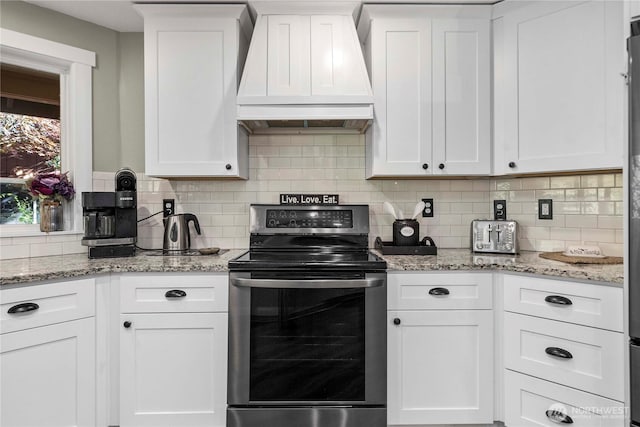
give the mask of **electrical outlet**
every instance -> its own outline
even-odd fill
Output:
[[[422,213],[422,217],[434,217],[434,199],[432,198],[423,198],[422,200],[425,204],[425,208],[424,208]]]
[[[538,199],[538,218],[541,220],[549,220],[553,219],[553,203],[552,199]]]
[[[163,217],[167,217],[170,215],[175,214],[175,199],[163,199]]]
[[[494,220],[506,220],[507,218],[507,205],[506,200],[494,200]]]

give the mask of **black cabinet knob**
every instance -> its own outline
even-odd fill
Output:
[[[123,324],[124,327],[126,328],[130,328],[132,324],[130,321],[125,321]]]
[[[513,162],[509,162],[508,164],[509,168],[514,168],[516,167],[516,163],[512,161]]]
[[[232,165],[230,164],[226,164],[225,166],[226,170],[230,170],[232,169]]]
[[[401,320],[398,318],[394,318],[393,322],[395,326],[396,325],[400,325],[401,324]]]
[[[439,167],[440,170],[443,170],[445,168],[445,164],[441,163],[440,163],[438,167]]]
[[[423,163],[422,168],[425,170],[427,170],[429,166],[427,163]]]

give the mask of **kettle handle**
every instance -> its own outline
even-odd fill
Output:
[[[195,228],[198,235],[201,235],[201,231],[198,219],[197,218],[194,214],[184,214],[185,218],[185,223],[188,225],[189,222],[193,222]]]

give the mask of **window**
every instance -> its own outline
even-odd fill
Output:
[[[39,223],[37,201],[32,199],[24,181],[39,173],[60,172],[61,149],[60,126],[60,75],[7,64],[0,64],[0,209],[0,224],[34,224]]]
[[[28,123],[27,132],[40,131],[39,136],[30,135],[44,144],[34,144],[29,150],[41,149],[48,153],[43,156],[31,156],[31,161],[14,159],[14,163],[10,164],[9,156],[2,155],[0,180],[3,184],[2,193],[11,192],[16,196],[1,200],[7,209],[13,209],[13,220],[6,222],[23,222],[16,224],[0,224],[1,237],[40,235],[39,227],[35,224],[37,218],[29,220],[26,195],[21,189],[25,175],[36,168],[47,167],[68,171],[78,195],[65,209],[65,231],[73,233],[82,233],[82,210],[80,192],[92,190],[92,92],[91,75],[95,62],[95,53],[44,39],[0,28],[0,56],[2,60],[2,72],[11,72],[22,74],[22,78],[57,79],[57,84],[50,81],[50,88],[57,85],[59,97],[57,101],[52,101],[50,93],[45,90],[41,92],[14,96],[12,102],[8,93],[4,94],[4,86],[1,112],[9,114],[2,119],[18,126]],[[55,133],[59,136],[58,155],[55,154]],[[59,126],[56,132],[55,120]],[[3,153],[6,148],[3,140]],[[3,137],[6,129],[2,127]]]

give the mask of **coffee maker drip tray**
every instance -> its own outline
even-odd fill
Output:
[[[119,245],[135,245],[137,238],[135,237],[129,237],[125,238],[98,238],[94,239],[88,238],[83,238],[80,243],[85,246],[92,247],[108,246]]]

